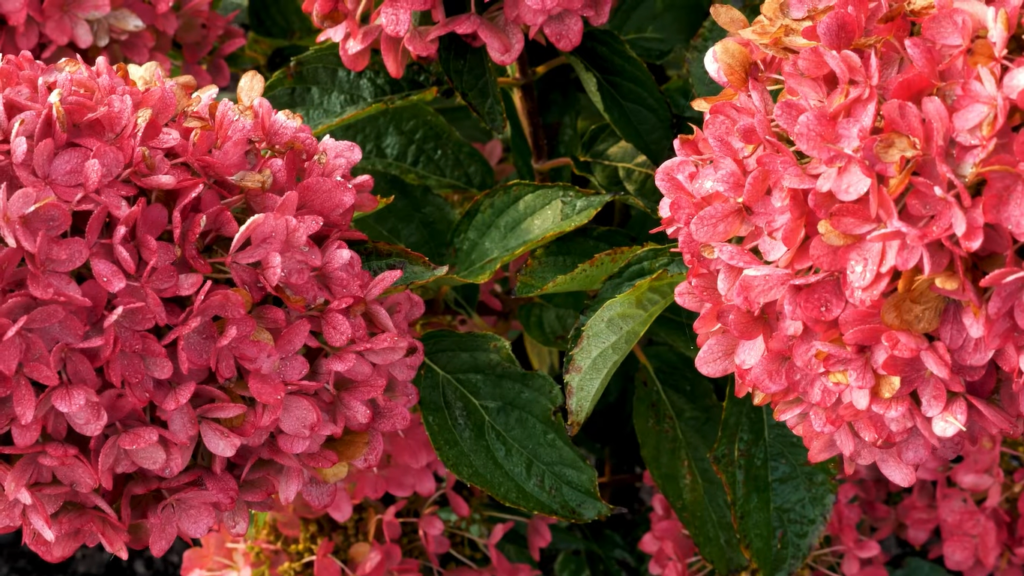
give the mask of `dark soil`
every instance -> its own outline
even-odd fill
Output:
[[[44,561],[26,547],[21,546],[21,533],[14,533],[0,536],[0,576],[78,576],[93,575],[116,576],[179,576],[182,559],[182,555],[189,547],[179,539],[171,549],[161,558],[155,558],[147,551],[131,551],[128,560],[124,561],[106,552],[101,546],[79,549],[75,556],[61,564],[52,564]]]

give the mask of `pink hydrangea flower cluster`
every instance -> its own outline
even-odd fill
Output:
[[[234,14],[223,16],[211,7],[211,0],[0,0],[0,53],[16,54],[26,49],[45,61],[55,61],[81,52],[91,62],[98,56],[105,56],[112,61],[140,63],[158,61],[169,71],[172,62],[168,56],[174,49],[180,51],[182,72],[196,78],[200,85],[215,84],[222,87],[230,82],[230,72],[224,58],[245,44],[244,30],[232,24]]]
[[[409,427],[418,393],[412,382],[424,354],[409,325],[424,312],[423,302],[411,292],[388,293],[401,271],[372,276],[345,242],[363,237],[349,226],[354,212],[375,208],[371,177],[350,174],[362,154],[356,143],[316,139],[296,114],[275,110],[261,95],[264,79],[250,71],[239,84],[238,103],[217,99],[213,86],[197,91],[194,77],[165,78],[159,66],[112,66],[102,57],[93,68],[76,59],[47,66],[26,53],[3,56],[0,73],[0,427],[5,439],[0,448],[0,532],[22,529],[25,542],[50,562],[69,557],[79,546],[101,544],[114,555],[147,546],[159,557],[178,536],[198,539],[219,523],[231,534],[245,534],[251,510],[269,510],[278,502],[342,514],[350,501],[335,481],[354,469],[373,469],[387,449],[384,435]]]
[[[923,552],[931,559],[942,562],[947,569],[971,576],[1019,576],[1024,573],[1024,525],[1020,517],[1024,507],[1021,491],[1024,486],[1024,456],[1001,445],[1000,437],[982,436],[964,452],[964,459],[954,465],[936,456],[920,467],[917,481],[911,490],[905,490],[891,483],[873,467],[861,467],[843,484],[827,530],[829,544],[811,557],[820,568],[837,566],[844,576],[884,576],[889,558],[880,542],[894,537]],[[899,491],[903,497],[895,505],[889,495]],[[1007,454],[1016,458],[1015,464]]]
[[[917,480],[911,489],[905,489],[889,481],[876,466],[860,466],[842,482],[824,537],[805,563],[805,571],[816,576],[826,576],[840,573],[844,576],[887,576],[892,558],[882,543],[890,540],[889,551],[903,547],[919,550],[930,560],[942,563],[947,569],[970,576],[1024,576],[1024,455],[1003,446],[999,437],[983,435],[964,452],[964,458],[955,464],[934,456],[919,467]],[[652,557],[648,568],[651,575],[684,575],[695,571],[681,559],[698,560],[688,534],[662,495],[656,493],[652,500],[651,529],[640,542],[640,549]],[[651,484],[648,474],[644,482]]]
[[[725,91],[695,103],[706,111],[703,129],[676,141],[677,156],[657,171],[664,228],[677,242],[691,273],[675,294],[679,304],[698,313],[699,371],[714,378],[735,374],[737,396],[752,393],[755,404],[772,404],[775,416],[802,437],[814,462],[842,454],[847,472],[875,462],[887,478],[902,486],[914,485],[917,468],[935,455],[949,460],[982,435],[1020,434],[1024,379],[1024,171],[1024,61],[1020,56],[1019,0],[927,0],[898,3],[875,0],[812,0],[786,3],[770,0],[753,24],[729,6],[716,6],[712,15],[733,34],[709,50],[705,65]]]
[[[377,6],[360,0],[304,0],[303,9],[323,32],[318,36],[319,41],[331,40],[338,43],[340,56],[345,66],[354,71],[361,71],[369,64],[371,50],[379,50],[390,74],[399,79],[410,58],[430,60],[437,56],[438,38],[446,34],[456,33],[475,46],[485,45],[492,60],[499,65],[506,66],[515,62],[524,48],[524,30],[531,40],[540,33],[559,50],[570,51],[581,44],[585,19],[595,27],[607,23],[614,0],[505,0],[477,15],[474,5],[468,14],[446,15],[442,0],[386,0]]]
[[[541,574],[526,564],[510,562],[497,548],[497,544],[515,524],[513,520],[490,525],[487,539],[474,544],[491,562],[485,567],[465,565],[454,569],[445,569],[441,559],[452,550],[451,537],[463,537],[466,532],[452,525],[471,519],[481,520],[480,510],[474,510],[485,498],[464,499],[455,489],[456,478],[446,470],[434,452],[418,415],[414,414],[406,428],[384,434],[384,453],[375,467],[355,471],[338,484],[338,494],[346,503],[329,511],[334,520],[341,524],[357,521],[358,536],[353,539],[351,530],[341,529],[338,536],[326,532],[316,536],[313,570],[317,576],[339,576],[343,573],[368,576],[434,573],[434,569],[461,576],[530,576]],[[185,552],[182,576],[236,575],[256,572],[263,568],[273,575],[286,564],[302,564],[303,558],[296,558],[283,547],[266,538],[242,539],[223,530],[205,536],[201,545]],[[301,535],[303,523],[321,516],[324,511],[311,508],[307,503],[296,501],[292,506],[276,508],[271,516],[276,533],[296,539]],[[534,560],[539,560],[541,550],[551,543],[550,518],[535,516],[521,519],[526,525],[528,547]],[[443,502],[458,516],[456,522],[445,521],[438,513]],[[380,501],[390,496],[399,500],[386,507]],[[413,545],[402,535],[416,534]]]
[[[648,470],[643,473],[643,483],[655,489],[651,502],[652,511],[649,515],[651,526],[639,542],[639,549],[650,557],[647,568],[649,573],[655,576],[683,576],[704,571],[706,565],[697,554],[695,545],[666,498],[657,489]]]

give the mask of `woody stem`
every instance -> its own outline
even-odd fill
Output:
[[[548,152],[534,84],[533,83],[534,72],[530,67],[525,48],[517,59],[515,80],[520,83],[513,92],[517,110],[532,152],[532,162],[534,166],[543,166],[547,160]],[[543,183],[551,181],[546,172],[536,171],[535,178],[538,183]]]

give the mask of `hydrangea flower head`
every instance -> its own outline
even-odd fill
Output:
[[[705,114],[704,128],[676,140],[677,156],[657,170],[664,230],[677,241],[691,273],[675,294],[677,303],[700,314],[695,326],[701,347],[696,366],[709,377],[735,374],[736,393],[773,407],[776,416],[803,438],[815,462],[841,454],[848,471],[875,462],[887,478],[902,486],[913,486],[917,468],[935,455],[949,460],[984,434],[1019,435],[1024,404],[1024,270],[1020,245],[1024,237],[1024,140],[1020,136],[1024,71],[1019,52],[1020,2],[974,0],[900,3],[857,0],[765,3],[754,23],[724,4],[712,12],[731,35],[709,51],[704,62],[723,93],[694,102]]]
[[[389,291],[402,272],[368,273],[346,242],[363,237],[349,226],[354,212],[375,208],[371,177],[350,174],[362,155],[358,145],[326,138],[319,142],[296,114],[275,110],[262,96],[263,78],[248,72],[239,84],[237,103],[216,99],[216,88],[198,90],[194,77],[165,78],[158,63],[140,67],[67,60],[48,66],[26,52],[0,60],[0,428],[10,439],[0,446],[0,531],[22,530],[27,544],[49,561],[67,559],[79,546],[100,544],[122,557],[129,546],[163,554],[177,536],[199,538],[218,525],[231,534],[245,534],[250,511],[297,502],[321,512],[343,515],[349,495],[336,484],[353,470],[372,469],[388,449],[384,435],[408,427],[418,394],[411,382],[424,354],[409,325],[423,313],[423,302],[412,293]]]
[[[593,25],[602,25],[608,20],[613,0],[505,0],[478,14],[474,3],[468,14],[446,15],[442,0],[386,0],[376,8],[359,0],[303,0],[303,11],[311,15],[314,24],[322,30],[318,41],[330,40],[338,43],[340,56],[345,66],[354,71],[362,71],[369,64],[371,50],[379,50],[389,73],[396,78],[400,78],[409,59],[430,60],[437,57],[439,37],[454,32],[475,46],[485,45],[492,60],[502,67],[516,62],[524,47],[524,33],[533,39],[539,32],[559,50],[570,51],[581,44],[585,18]]]

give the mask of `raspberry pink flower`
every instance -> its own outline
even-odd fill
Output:
[[[775,416],[802,437],[814,462],[842,454],[847,472],[873,462],[895,484],[913,486],[918,468],[933,456],[950,459],[983,436],[1021,433],[1024,321],[1024,279],[1019,242],[1024,239],[1019,206],[1021,139],[1017,137],[1022,77],[1016,55],[1007,54],[1007,39],[1016,32],[1020,4],[979,1],[906,7],[892,12],[885,3],[827,0],[810,9],[769,2],[752,24],[726,7],[715,14],[735,32],[710,50],[705,61],[711,74],[724,88],[722,94],[694,102],[705,114],[704,128],[675,142],[678,157],[661,166],[655,179],[662,192],[663,229],[676,240],[691,271],[676,293],[677,303],[700,314],[695,326],[701,348],[695,364],[707,376],[735,375],[737,394],[774,407]]]
[[[532,40],[539,32],[559,50],[572,51],[582,40],[585,19],[596,26],[606,23],[614,0],[507,0],[478,15],[474,8],[465,14],[447,15],[441,0],[387,0],[374,9],[368,3],[357,0],[304,0],[303,11],[311,15],[313,23],[324,31],[318,37],[319,41],[331,40],[338,43],[340,56],[345,66],[354,71],[361,71],[369,64],[371,50],[379,50],[389,73],[394,77],[401,77],[409,59],[431,60],[437,57],[438,37],[454,32],[475,46],[485,45],[492,60],[499,65],[506,66],[516,61],[524,47],[524,31]]]
[[[113,67],[101,57],[94,68],[77,59],[46,66],[25,52],[0,61],[0,380],[0,429],[10,434],[0,466],[0,525],[5,532],[22,528],[26,544],[50,561],[68,558],[79,546],[99,544],[123,557],[130,546],[164,554],[176,537],[201,538],[216,526],[233,535],[245,534],[250,512],[294,503],[340,517],[352,506],[348,491],[336,483],[350,471],[373,470],[385,453],[410,466],[427,466],[425,434],[385,441],[414,421],[408,410],[418,399],[412,380],[424,354],[409,325],[424,312],[419,297],[391,289],[401,272],[370,275],[346,242],[363,237],[349,226],[354,211],[375,208],[371,179],[350,174],[362,154],[355,144],[315,138],[297,115],[275,110],[261,95],[263,79],[251,72],[239,82],[238,103],[215,100],[215,88],[198,90],[194,77],[165,78],[158,65]]]

